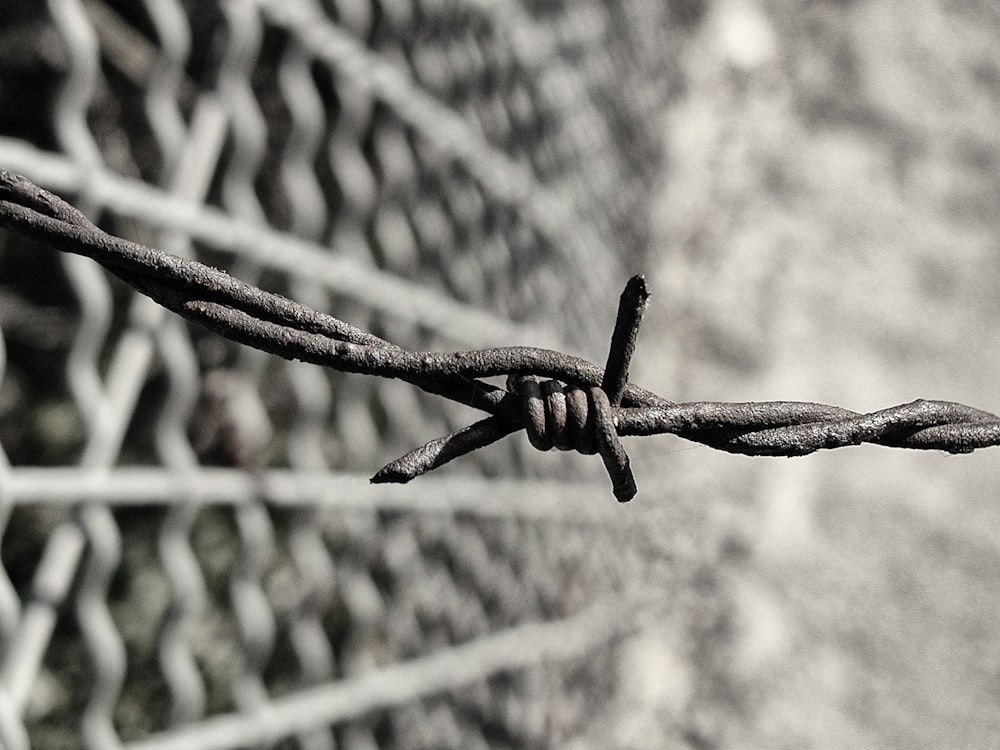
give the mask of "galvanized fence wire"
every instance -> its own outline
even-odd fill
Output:
[[[4,235],[1,346],[5,397],[0,416],[0,745],[7,747],[544,747],[588,734],[609,691],[609,644],[631,626],[618,548],[629,526],[608,513],[600,486],[518,475],[533,468],[516,446],[477,453],[479,467],[496,476],[429,477],[403,490],[371,486],[357,472],[383,453],[415,446],[426,429],[454,430],[459,417],[400,381],[335,375],[207,338],[142,295],[126,292],[88,259],[23,254],[23,241]],[[73,198],[76,228],[101,226],[177,256],[226,266],[236,277],[341,316],[386,338],[432,346],[527,340],[555,347],[596,337],[585,316],[610,301],[608,283],[643,242],[635,224],[656,174],[666,12],[658,3],[555,2],[536,7],[487,2],[329,2],[26,0],[6,4],[4,21],[17,45],[0,50],[0,165]],[[561,310],[576,327],[546,319]]]

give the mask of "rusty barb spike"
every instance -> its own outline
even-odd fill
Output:
[[[606,367],[548,349],[513,347],[453,352],[410,352],[340,320],[242,282],[224,272],[105,233],[71,205],[20,176],[0,168],[0,226],[56,250],[89,257],[161,305],[227,338],[290,359],[297,359],[347,372],[401,379],[429,392],[487,412],[487,418],[429,443],[381,468],[370,481],[404,483],[523,428],[534,447],[601,454],[619,502],[634,497],[637,488],[620,437],[672,434],[724,451],[749,455],[800,456],[822,449],[869,443],[902,448],[931,449],[962,453],[1000,444],[1000,416],[952,402],[920,400],[867,414],[811,402],[672,402],[628,382],[628,370],[649,295],[642,276],[632,278],[623,291]],[[508,388],[499,388],[479,378],[507,375]]]

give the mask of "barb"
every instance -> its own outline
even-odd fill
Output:
[[[289,359],[298,359],[348,372],[402,379],[426,391],[483,410],[491,416],[447,436],[441,437],[386,465],[372,477],[372,483],[405,482],[524,428],[534,447],[601,454],[618,500],[625,503],[636,494],[636,487],[620,437],[672,434],[724,451],[749,455],[798,456],[825,449],[865,443],[962,453],[1000,444],[1000,416],[952,402],[920,400],[867,414],[810,402],[674,403],[628,382],[628,369],[649,295],[641,275],[630,280],[623,293],[606,367],[548,349],[513,347],[451,352],[411,352],[331,316],[241,282],[222,271],[107,234],[69,204],[18,175],[0,169],[0,226],[58,250],[89,257],[164,307],[234,340]],[[508,375],[508,388],[500,389],[479,378]]]

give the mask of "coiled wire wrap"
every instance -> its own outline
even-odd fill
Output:
[[[637,493],[628,458],[619,438],[615,411],[606,392],[600,386],[582,387],[550,379],[541,381],[532,376],[515,375],[508,378],[508,389],[517,394],[521,408],[521,419],[531,445],[542,452],[550,450],[575,451],[585,455],[600,453],[613,480],[615,496],[622,501],[630,499]]]

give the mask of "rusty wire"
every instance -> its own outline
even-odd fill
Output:
[[[428,392],[480,409],[491,416],[434,441],[384,466],[370,479],[374,483],[403,483],[523,428],[533,447],[601,454],[619,502],[631,500],[637,490],[620,437],[672,434],[724,451],[749,455],[800,456],[820,450],[864,443],[962,453],[1000,444],[1000,416],[957,403],[922,399],[866,414],[812,402],[671,402],[628,382],[628,368],[649,296],[642,276],[632,277],[623,292],[606,368],[550,349],[510,347],[450,352],[411,352],[324,313],[239,281],[223,271],[158,251],[104,232],[71,205],[20,176],[0,168],[0,226],[58,250],[88,257],[165,307],[230,339],[278,355],[350,372],[404,380]],[[508,375],[506,390],[479,378]]]

